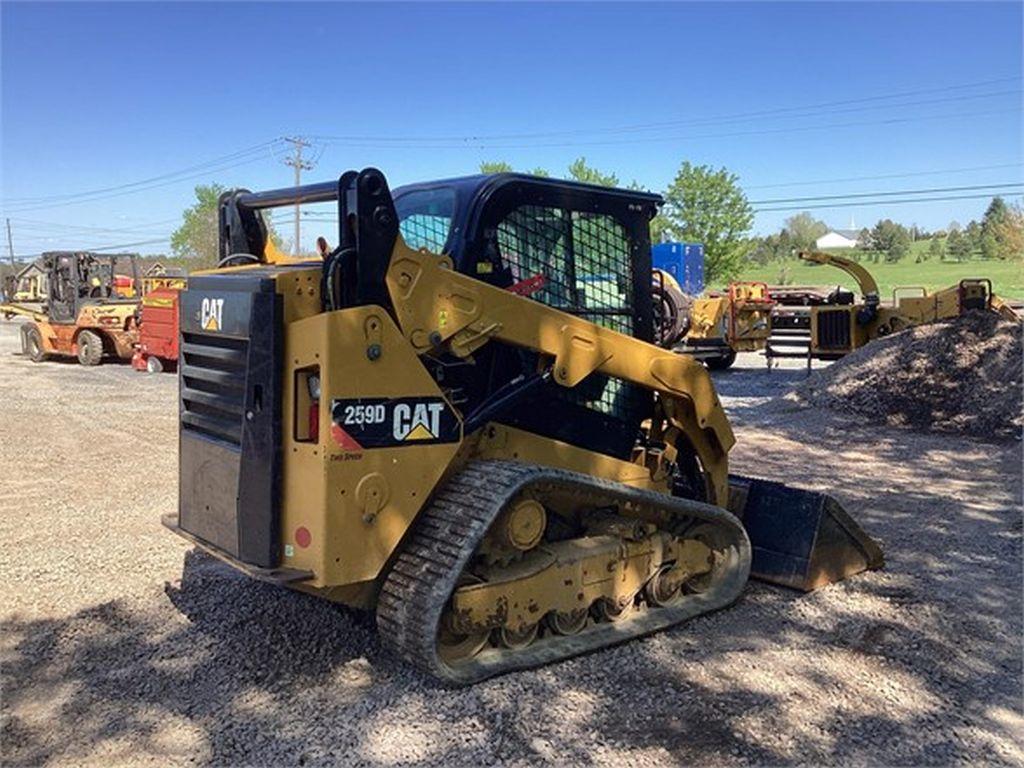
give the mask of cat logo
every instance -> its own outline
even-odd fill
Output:
[[[409,398],[377,398],[333,399],[331,408],[332,420],[331,433],[336,443],[346,451],[360,451],[378,448],[392,448],[404,446],[418,446],[458,442],[461,438],[460,422],[442,397],[429,395]]]
[[[396,441],[436,440],[440,434],[440,420],[442,411],[444,407],[441,402],[421,402],[412,404],[399,403],[394,406],[393,413],[393,435]]]
[[[201,326],[203,330],[210,331],[221,331],[223,320],[223,311],[224,299],[204,297],[201,304]]]

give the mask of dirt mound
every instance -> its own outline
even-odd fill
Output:
[[[873,342],[811,376],[787,396],[810,404],[882,419],[891,424],[930,430],[957,432],[987,438],[1022,437],[1022,324],[999,318],[995,313],[977,311],[949,321],[916,327]]]

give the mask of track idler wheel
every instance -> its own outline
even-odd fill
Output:
[[[438,654],[446,663],[453,664],[473,657],[487,646],[490,633],[486,630],[466,632],[455,628],[450,612],[443,617],[437,638]],[[464,573],[458,580],[458,587],[480,582],[480,580]]]
[[[632,617],[636,611],[636,607],[632,599],[619,603],[609,599],[602,599],[595,603],[593,609],[594,616],[600,621],[614,623],[621,622]]]

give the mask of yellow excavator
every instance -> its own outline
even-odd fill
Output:
[[[381,638],[397,655],[447,683],[464,684],[609,646],[724,607],[738,599],[750,575],[804,591],[882,564],[882,552],[832,497],[732,473],[727,457],[736,439],[707,370],[697,361],[653,345],[649,224],[661,201],[657,195],[512,174],[478,176],[406,186],[392,194],[382,173],[372,168],[344,173],[337,181],[267,192],[229,191],[220,199],[220,269],[192,275],[181,295],[179,511],[163,518],[168,528],[250,576],[375,612]],[[261,214],[269,208],[334,201],[339,211],[338,244],[319,259],[291,260],[272,249]]]
[[[993,293],[991,281],[986,278],[965,279],[950,287],[932,293],[920,285],[894,288],[891,303],[882,303],[877,283],[868,270],[856,261],[826,252],[806,251],[798,254],[804,261],[836,267],[847,273],[856,281],[861,298],[858,303],[852,295],[837,291],[834,296],[848,296],[846,301],[809,306],[810,356],[821,358],[838,358],[863,346],[872,340],[914,326],[952,318],[972,310],[992,311],[1007,319],[1019,322],[1019,318],[1009,305]]]

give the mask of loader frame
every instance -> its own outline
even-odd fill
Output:
[[[221,269],[192,276],[181,295],[180,436],[179,512],[164,524],[253,575],[360,607],[372,607],[384,579],[438,490],[482,461],[545,467],[643,491],[700,515],[727,508],[740,517],[779,513],[778,505],[764,504],[763,492],[731,493],[727,455],[735,440],[709,375],[699,361],[652,346],[648,222],[661,202],[657,196],[508,174],[451,180],[390,191],[379,170],[344,173],[336,183],[259,193],[231,192],[221,198]],[[268,241],[259,211],[289,204],[337,200],[339,208],[339,243],[321,260],[282,258]],[[767,556],[758,575],[800,588],[820,584],[810,555],[828,510],[799,521],[805,534],[796,552],[778,537],[787,530],[768,525],[754,546]],[[853,524],[849,545],[858,553],[840,569],[844,575],[882,564],[878,548]],[[445,225],[421,243],[405,224],[415,215],[445,219]],[[550,234],[541,261],[529,261],[531,243]],[[639,391],[646,398],[644,410],[627,408]],[[625,275],[613,275],[609,263],[625,264]],[[589,256],[576,260],[576,236]],[[523,237],[502,243],[502,231]],[[513,215],[527,207],[526,224]]]

